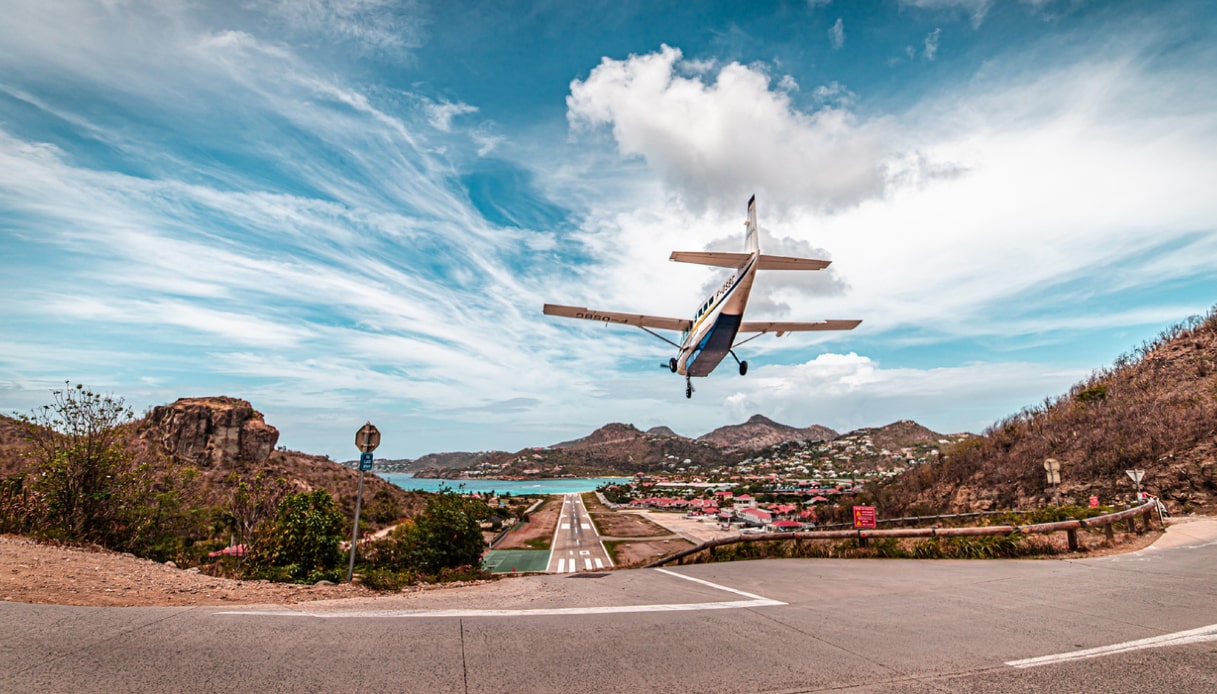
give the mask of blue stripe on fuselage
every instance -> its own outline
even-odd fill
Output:
[[[714,325],[702,340],[687,361],[686,369],[688,376],[708,376],[730,351],[742,320],[742,315],[734,315],[720,314]]]

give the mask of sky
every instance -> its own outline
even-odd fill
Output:
[[[909,418],[942,433],[980,431],[1023,408],[1038,406],[1169,327],[1217,305],[1217,5],[1205,1],[965,0],[706,2],[287,0],[209,2],[178,0],[0,0],[0,413],[30,412],[68,380],[123,398],[137,412],[184,397],[227,395],[249,400],[281,434],[279,445],[344,461],[357,456],[353,434],[367,420],[383,433],[377,458],[551,445],[618,421],[696,436],[760,413],[785,424],[850,430]],[[823,273],[761,273],[753,290],[749,320],[862,319],[854,332],[762,336],[737,350],[752,368],[743,378],[729,359],[685,400],[683,378],[660,368],[676,350],[635,328],[545,317],[544,302],[688,318],[731,271],[668,262],[672,250],[742,250],[747,199],[756,194],[763,252],[833,260]]]

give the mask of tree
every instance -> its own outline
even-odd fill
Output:
[[[478,565],[485,546],[478,519],[485,507],[482,503],[464,498],[448,490],[443,490],[429,499],[425,511],[416,518],[413,528],[415,536],[416,550],[414,559],[418,569],[429,574],[438,574],[442,569]]]
[[[298,582],[311,582],[325,578],[337,578],[335,570],[341,559],[340,545],[345,521],[334,500],[326,490],[317,490],[310,493],[289,494],[280,501],[275,519],[265,524],[256,534],[251,549],[252,563],[259,568],[272,568],[271,575]]]
[[[125,486],[133,481],[127,473],[130,465],[120,439],[120,427],[131,420],[132,414],[122,399],[95,393],[79,385],[53,391],[54,402],[20,418],[34,449],[32,456],[41,475],[34,486],[44,504],[45,519],[50,528],[67,539],[106,543],[112,540]]]
[[[370,565],[386,570],[436,576],[445,570],[465,566],[479,567],[485,544],[478,520],[489,515],[489,510],[484,503],[463,497],[446,488],[442,489],[429,498],[426,509],[416,517],[399,525],[386,538],[370,542],[364,557]]]
[[[226,519],[232,530],[237,544],[246,544],[252,540],[255,531],[261,523],[274,516],[280,502],[287,490],[287,482],[282,478],[270,479],[265,473],[260,471],[251,480],[246,480],[238,473],[232,473],[228,479],[235,485],[228,504]]]

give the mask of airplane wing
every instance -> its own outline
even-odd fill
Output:
[[[671,261],[730,268],[742,268],[752,256],[748,253],[673,251],[670,256]],[[829,266],[832,261],[794,257],[760,254],[758,262],[758,269],[765,270],[820,270]]]
[[[862,320],[826,320],[810,322],[784,322],[746,321],[741,323],[738,333],[762,333],[775,332],[779,337],[788,332],[805,331],[851,330],[860,324]]]
[[[580,307],[546,304],[543,307],[543,313],[547,315],[590,320],[599,322],[624,324],[647,328],[678,331],[690,330],[693,321],[684,319],[605,311],[596,310]]]

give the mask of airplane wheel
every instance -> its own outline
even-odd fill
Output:
[[[748,371],[748,361],[741,361],[739,365],[739,374],[744,377]]]
[[[676,358],[670,358],[668,365],[669,368],[672,373],[676,373],[678,369],[678,364]]]
[[[686,397],[687,399],[691,399],[693,391],[693,389],[691,383],[687,384],[686,391]]]

